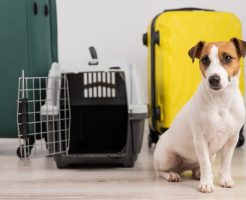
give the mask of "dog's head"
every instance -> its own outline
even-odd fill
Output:
[[[201,41],[199,42],[193,47],[189,50],[188,54],[191,58],[193,62],[195,58],[199,58],[200,69],[203,76],[206,80],[208,87],[214,90],[219,90],[226,87],[230,81],[232,77],[237,76],[240,71],[240,58],[246,56],[246,42],[243,41],[236,38],[232,38],[229,42],[214,42],[208,43]]]

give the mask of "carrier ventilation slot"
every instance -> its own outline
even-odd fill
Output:
[[[83,94],[84,98],[116,98],[116,79],[115,72],[85,72],[87,73],[83,73],[83,83],[84,89]]]

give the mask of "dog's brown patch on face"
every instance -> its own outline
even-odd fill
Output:
[[[207,68],[208,68],[212,61],[210,60],[209,55],[212,47],[214,46],[218,47],[218,54],[221,66],[223,66],[227,72],[229,77],[230,77],[234,76],[238,74],[240,70],[240,59],[237,53],[237,51],[235,45],[231,42],[211,42],[213,43],[209,43],[205,44],[203,49],[202,49],[200,61],[200,68],[201,72],[205,78],[205,72]]]
[[[206,69],[209,67],[210,63],[204,64],[206,63],[202,62],[204,58],[209,59],[210,61],[209,54],[211,49],[213,45],[213,43],[206,43],[203,48],[201,54],[199,62],[200,64],[200,69],[203,76],[206,77],[205,74]]]

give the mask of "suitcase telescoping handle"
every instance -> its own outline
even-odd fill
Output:
[[[88,64],[91,65],[98,65],[98,58],[97,53],[95,47],[91,46],[92,47],[89,47],[90,54],[92,58],[92,60],[90,60]]]
[[[155,45],[159,45],[160,37],[159,31],[156,31],[155,28],[155,24],[156,20],[162,13],[161,13],[154,17],[154,19],[152,21],[151,26],[150,33],[149,33],[151,37],[150,36],[150,41],[148,41],[148,33],[144,33],[142,39],[143,44],[146,46],[150,45],[150,64],[151,72],[150,76],[151,76],[150,80],[151,90],[151,98],[150,107],[152,116],[151,117],[152,130],[156,131],[157,129],[157,127],[156,120],[160,120],[160,108],[158,107],[156,107],[156,95],[155,70]],[[184,8],[172,9],[164,10],[163,13],[166,12],[179,11],[214,11],[216,10],[199,8],[191,7],[186,7]]]

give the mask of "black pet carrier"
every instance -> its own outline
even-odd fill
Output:
[[[45,150],[47,154],[53,154],[58,168],[62,168],[74,165],[91,165],[95,164],[106,165],[119,165],[129,167],[133,166],[134,162],[137,158],[141,148],[143,138],[144,124],[147,112],[147,107],[141,101],[139,87],[134,65],[124,62],[99,62],[95,59],[88,63],[86,62],[75,63],[71,62],[63,63],[54,63],[51,68],[49,75],[46,81],[46,94],[44,100],[39,100],[41,107],[39,112],[43,123],[47,126],[41,135],[46,135]],[[23,134],[19,130],[19,135],[22,141],[21,145],[23,157],[30,157],[37,151],[37,144],[34,146],[35,152],[23,153],[29,149],[27,139],[30,135],[27,134],[23,145]],[[32,137],[38,134],[34,129]],[[19,127],[22,122],[19,120]],[[29,124],[28,119],[25,124]],[[24,114],[20,112],[19,115]]]

